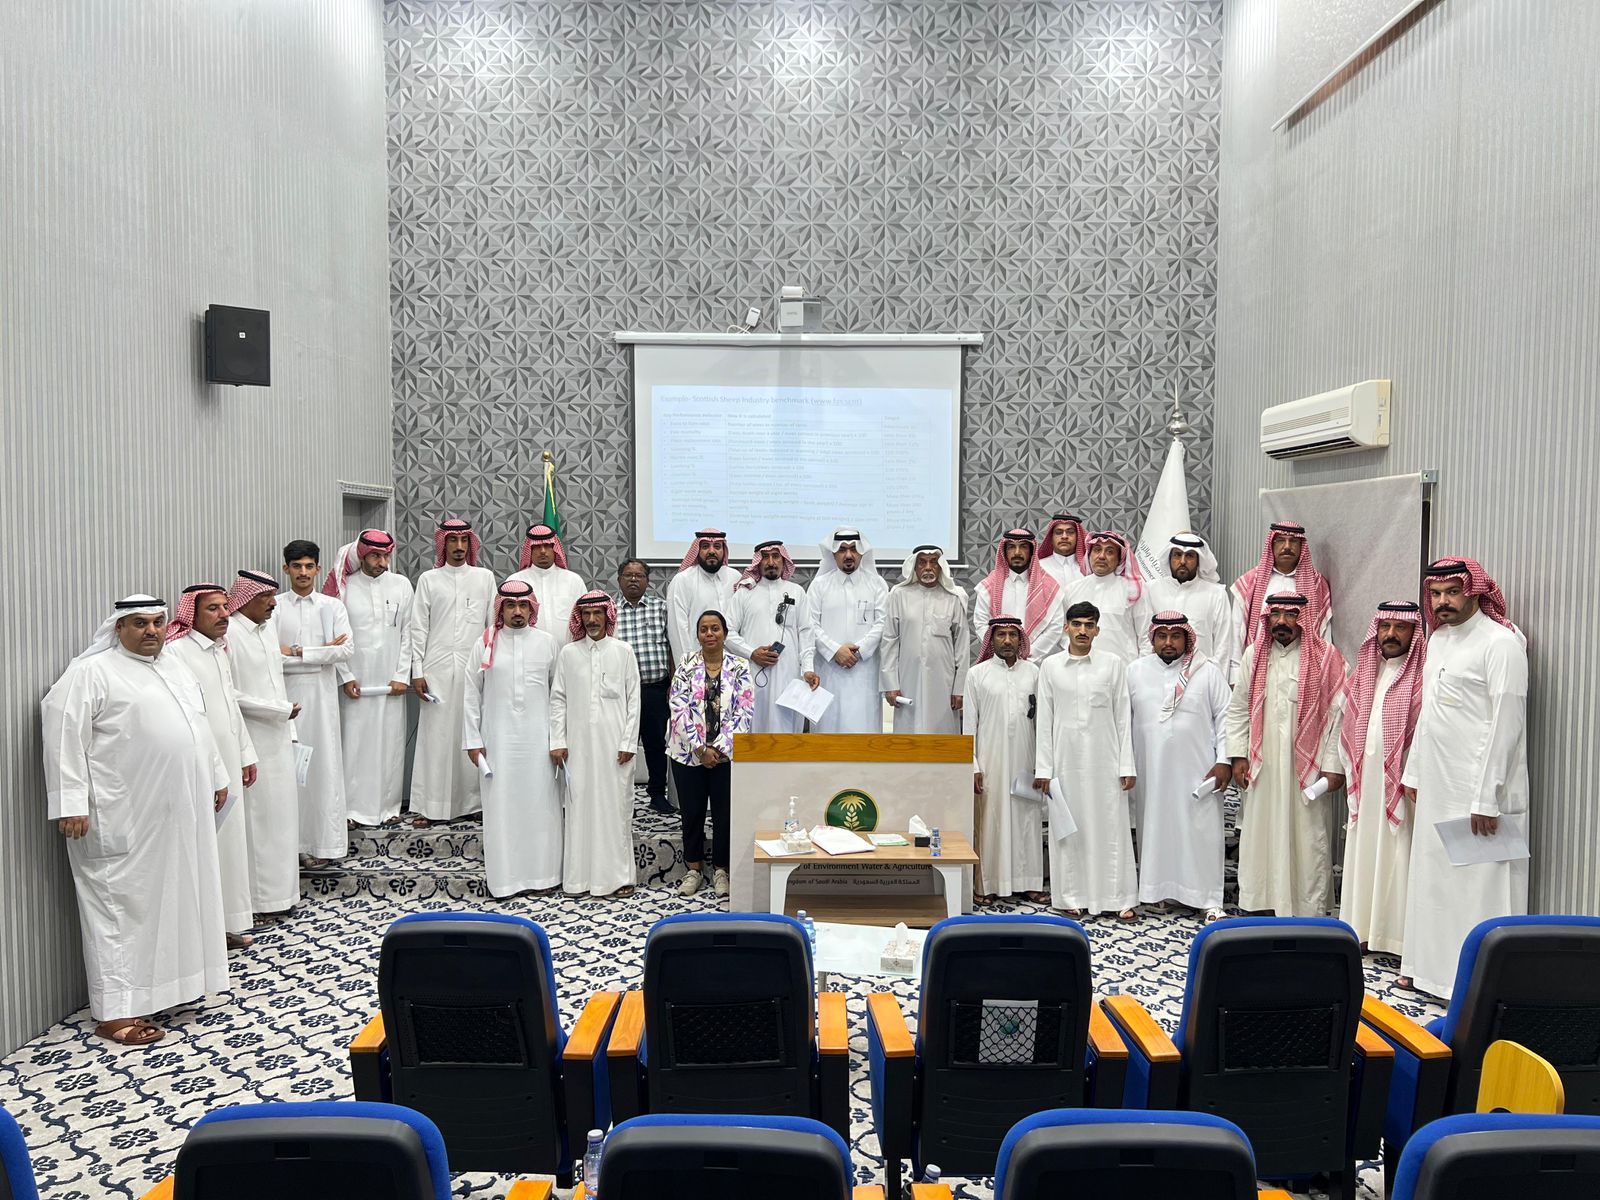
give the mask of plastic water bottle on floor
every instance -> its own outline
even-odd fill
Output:
[[[603,1130],[593,1129],[588,1132],[582,1170],[585,1193],[589,1200],[598,1200],[600,1171],[604,1139]]]
[[[942,1178],[942,1171],[936,1164],[930,1164],[925,1165],[922,1177],[918,1182],[930,1184],[936,1184],[941,1182]]]
[[[942,857],[942,841],[940,827],[933,827],[930,832],[930,840],[929,849],[930,857]]]
[[[804,929],[812,958],[815,959],[817,947],[817,931],[813,921],[805,910],[797,910],[796,919]]]

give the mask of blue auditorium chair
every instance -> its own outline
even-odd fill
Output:
[[[1006,1136],[998,1156],[994,1182],[994,1200],[1053,1200],[1068,1196],[1110,1200],[1166,1200],[1180,1196],[1187,1200],[1289,1200],[1286,1192],[1257,1189],[1256,1164],[1252,1149],[1242,1130],[1227,1120],[1199,1113],[1086,1109],[1059,1109],[1035,1114],[1018,1123]]]
[[[1383,1127],[1385,1173],[1391,1180],[1401,1152],[1415,1131],[1442,1116],[1475,1110],[1484,1056],[1491,1042],[1503,1039],[1516,1042],[1549,1062],[1561,1076],[1567,1114],[1600,1115],[1600,917],[1544,915],[1500,917],[1478,924],[1463,945],[1447,1014],[1423,1027],[1372,997],[1366,999],[1363,1018],[1395,1048],[1395,1078]]]
[[[30,1157],[19,1127],[9,1112],[0,1106],[0,1200],[39,1200]]]
[[[379,967],[380,1013],[350,1045],[350,1062],[356,1099],[402,1104],[427,1115],[443,1133],[452,1170],[554,1174],[564,1187],[588,1129],[609,1124],[604,1072],[596,1069],[598,1052],[616,1012],[617,993],[601,993],[591,998],[569,1035],[562,1026],[549,943],[540,925],[518,915],[459,913],[414,914],[395,921],[384,934]]]
[[[612,1115],[618,1123],[645,1113],[751,1114],[816,1118],[848,1138],[848,1034],[843,993],[817,994],[809,944],[803,927],[790,917],[768,913],[674,915],[654,923],[645,942],[643,988],[625,993],[605,1047]]]
[[[1132,996],[1109,997],[1103,1004],[1130,1047],[1125,1106],[1207,1113],[1235,1122],[1250,1140],[1261,1178],[1276,1179],[1329,1175],[1331,1195],[1354,1200],[1357,1161],[1377,1157],[1383,1110],[1395,1061],[1389,1045],[1361,1024],[1364,983],[1360,943],[1350,926],[1329,918],[1239,918],[1204,927],[1192,941],[1183,1005],[1176,1034],[1169,1038]]]
[[[1566,1115],[1458,1114],[1427,1124],[1413,1135],[1401,1155],[1393,1186],[1386,1191],[1390,1200],[1591,1200],[1600,1194],[1600,1117]]]
[[[902,1163],[909,1158],[915,1175],[929,1162],[956,1176],[990,1175],[1006,1133],[1022,1118],[1048,1109],[1121,1104],[1128,1055],[1122,1041],[1094,1004],[1088,937],[1078,923],[1052,915],[972,915],[947,918],[934,925],[924,943],[922,980],[915,1040],[892,993],[870,995],[867,1028],[873,1123],[885,1160],[889,1196],[900,1196]]]
[[[618,1124],[606,1141],[600,1169],[600,1194],[607,1200],[750,1200],[850,1200],[854,1176],[848,1144],[834,1129],[809,1118],[733,1115],[650,1114]]]

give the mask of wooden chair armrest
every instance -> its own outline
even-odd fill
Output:
[[[1153,1063],[1181,1063],[1181,1055],[1173,1041],[1137,999],[1128,995],[1116,995],[1105,998],[1101,1003],[1105,1010],[1114,1018],[1119,1028],[1147,1060]]]
[[[140,1200],[171,1200],[174,1195],[175,1183],[174,1176],[169,1175],[148,1190]]]
[[[602,991],[591,996],[569,1034],[563,1052],[563,1059],[579,1061],[593,1061],[599,1050],[612,1016],[621,998],[621,993]]]
[[[1355,1046],[1357,1053],[1367,1058],[1393,1058],[1394,1053],[1393,1046],[1364,1022],[1358,1023]]]
[[[351,1042],[349,1048],[349,1054],[378,1053],[384,1049],[386,1042],[386,1031],[381,1013],[375,1014]]]
[[[641,990],[634,989],[623,993],[607,1045],[606,1054],[611,1057],[636,1057],[643,1037],[644,1029],[643,995]]]
[[[877,1028],[884,1055],[888,1058],[912,1057],[915,1053],[914,1041],[898,1002],[893,993],[871,993],[868,998],[868,1020]]]
[[[910,1188],[911,1200],[952,1200],[952,1193],[950,1187],[943,1183],[913,1183]]]
[[[1258,1190],[1258,1200],[1295,1200],[1292,1194],[1286,1190],[1268,1188]]]
[[[849,1035],[845,993],[829,991],[818,995],[819,1052],[823,1055],[847,1055]]]
[[[854,1185],[852,1193],[852,1200],[885,1200],[885,1191],[883,1185]]]
[[[1126,1059],[1128,1055],[1127,1046],[1111,1020],[1097,1003],[1091,1007],[1088,1034],[1089,1045],[1099,1059]]]
[[[1416,1058],[1424,1060],[1451,1058],[1451,1049],[1434,1035],[1384,1002],[1369,994],[1364,997],[1361,1016],[1365,1022],[1391,1042]]]
[[[505,1200],[550,1200],[554,1186],[548,1181],[519,1180],[513,1184]]]

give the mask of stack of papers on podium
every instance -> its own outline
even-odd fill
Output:
[[[811,840],[816,847],[831,855],[839,855],[873,851],[875,848],[871,842],[848,830],[828,826],[818,825],[810,831]]]
[[[756,839],[754,844],[770,857],[776,858],[801,855],[810,853],[812,851],[791,849],[780,837],[771,839]]]

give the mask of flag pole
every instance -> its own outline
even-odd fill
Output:
[[[1182,413],[1179,392],[1179,385],[1174,381],[1173,390],[1173,402],[1166,428],[1169,433],[1175,440],[1190,431],[1191,427]]]

